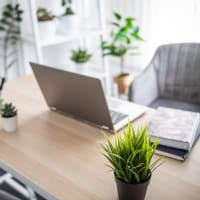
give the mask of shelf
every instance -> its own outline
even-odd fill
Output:
[[[86,5],[84,1],[80,1],[77,8],[80,15],[83,14],[81,17],[80,30],[75,33],[67,34],[59,32],[63,30],[58,28],[55,36],[50,37],[49,32],[44,30],[44,39],[40,39],[40,32],[42,30],[38,22],[36,12],[37,5],[36,0],[30,0],[32,1],[27,1],[29,9],[30,17],[30,23],[32,26],[32,33],[28,35],[23,35],[22,38],[23,42],[31,43],[33,45],[36,55],[36,59],[39,63],[43,63],[44,59],[44,55],[46,55],[45,51],[50,49],[52,47],[57,45],[57,47],[62,49],[68,42],[72,42],[76,41],[76,43],[80,42],[80,46],[86,46],[86,45],[95,47],[96,43],[95,42],[93,46],[93,40],[96,40],[97,36],[102,42],[103,37],[106,33],[106,29],[105,16],[104,10],[105,10],[103,0],[96,1],[97,14],[96,23],[94,18],[93,20],[95,23],[87,22],[87,18],[84,19],[85,13],[87,12]],[[110,79],[108,67],[108,63],[104,58],[99,62],[95,61],[88,70],[82,70],[76,67],[73,67],[75,65],[70,65],[71,67],[63,67],[64,70],[70,70],[74,72],[79,73],[98,78],[103,81],[107,88],[107,92],[110,93]],[[58,62],[53,57],[51,62]],[[92,49],[91,52],[94,53],[95,49]],[[90,16],[86,16],[89,18]],[[46,48],[51,47],[48,49]],[[48,60],[45,61],[48,62]]]
[[[32,34],[25,34],[21,35],[21,37],[22,41],[32,43],[34,42]]]
[[[41,47],[47,47],[49,46],[61,44],[65,42],[69,42],[80,39],[80,38],[90,35],[100,35],[102,34],[102,30],[94,29],[90,29],[92,30],[81,30],[80,33],[77,33],[73,35],[65,35],[60,33],[56,34],[55,38],[54,38],[50,40],[44,40],[40,42]]]
[[[61,43],[70,42],[76,40],[79,38],[78,35],[72,35],[68,36],[70,35],[65,35],[57,34],[54,38],[47,40],[40,40],[40,46],[42,47],[46,47],[54,45],[63,44]]]
[[[40,38],[39,45],[42,47],[46,47],[50,46],[57,45],[67,42],[69,42],[80,39],[81,37],[85,37],[89,35],[100,35],[102,34],[102,30],[96,29],[89,29],[85,30],[81,30],[80,33],[79,33],[72,35],[66,35],[59,33],[57,33],[55,37],[47,40],[48,39],[41,40]],[[22,35],[22,39],[26,42],[34,42],[33,40],[33,36],[30,34],[25,34],[27,35]]]
[[[61,44],[65,42],[69,42],[79,39],[78,34],[77,36],[75,35],[65,36],[67,35],[56,34],[56,36],[54,38],[46,40],[45,39],[43,40],[40,39],[39,42],[39,46],[42,47],[47,47],[49,46]],[[34,43],[33,36],[30,34],[24,34],[26,35],[22,35],[21,37],[24,42],[27,42]]]

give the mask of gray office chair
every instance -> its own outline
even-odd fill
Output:
[[[180,109],[200,112],[200,43],[182,43],[176,44],[163,45],[158,48],[155,53],[151,62],[150,63],[139,76],[135,78],[130,88],[129,96],[129,100],[134,102],[140,104],[156,108],[160,106],[175,108]]]
[[[2,190],[0,190],[0,200],[19,200],[21,199],[17,198],[10,194]]]
[[[4,172],[2,173],[3,170],[0,169],[1,173],[0,180],[0,185],[4,183],[5,183],[10,187],[13,189],[22,196],[26,198],[26,199],[33,200],[37,200],[37,197],[35,193],[29,186],[25,186],[25,187],[20,184],[14,179],[12,175],[6,172]],[[0,200],[19,200],[21,199],[13,196],[13,195],[6,192],[1,189],[0,190]]]

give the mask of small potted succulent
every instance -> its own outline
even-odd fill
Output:
[[[17,110],[15,106],[11,103],[2,103],[1,108],[1,118],[2,116],[3,129],[7,132],[12,132],[16,131],[17,127]]]
[[[59,30],[59,32],[66,34],[77,34],[80,30],[80,16],[76,13],[73,11],[72,6],[72,0],[61,0],[61,3],[65,10],[65,11],[59,18],[60,25]]]
[[[45,8],[39,7],[37,10],[37,16],[39,28],[40,39],[43,40],[53,39],[56,33],[56,28],[55,19],[54,21],[55,16]]]
[[[71,60],[75,63],[75,65],[77,68],[77,70],[82,71],[86,70],[86,68],[85,64],[91,59],[92,55],[93,54],[88,53],[88,50],[86,49],[78,48],[78,50],[72,50]]]
[[[134,52],[137,48],[137,41],[143,41],[143,40],[139,33],[139,27],[136,23],[136,19],[131,17],[124,18],[118,13],[114,12],[115,22],[114,20],[111,24],[113,29],[112,28],[111,35],[111,41],[107,42],[108,41],[104,41],[101,43],[101,47],[103,52],[103,56],[107,56],[109,55],[117,57],[121,58],[120,59],[120,74],[114,77],[114,83],[115,81],[118,85],[118,90],[120,94],[124,94],[128,92],[129,88],[130,85],[133,79],[133,77],[131,74],[124,71],[124,62],[125,56],[129,53],[134,53]],[[134,46],[132,45],[134,42]]]
[[[152,158],[154,154],[156,148],[160,141],[156,140],[153,144],[151,141],[151,136],[147,131],[146,126],[140,126],[136,131],[130,122],[128,128],[123,130],[123,134],[117,133],[114,136],[114,141],[112,142],[110,138],[105,134],[106,143],[102,145],[103,150],[103,154],[107,159],[111,165],[109,167],[113,170],[118,193],[119,200],[144,200],[147,188],[150,182],[151,177],[153,172],[161,163],[159,158],[152,162]]]

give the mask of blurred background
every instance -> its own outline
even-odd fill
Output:
[[[64,33],[58,28],[63,26],[59,21],[63,11],[63,7],[60,0],[20,0],[16,1],[6,0],[1,0],[0,11],[1,16],[5,5],[9,3],[19,3],[22,10],[24,11],[20,25],[21,29],[21,34],[17,52],[17,60],[8,73],[8,79],[13,79],[19,76],[32,73],[28,61],[34,61],[60,68],[69,69],[73,64],[70,58],[71,50],[82,46],[86,47],[93,55],[90,64],[96,71],[101,70],[102,65],[100,48],[101,40],[109,38],[111,29],[110,23],[113,19],[113,12],[118,12],[124,17],[132,17],[136,18],[140,28],[140,34],[144,41],[138,44],[139,48],[139,53],[132,55],[126,55],[125,64],[124,64],[127,71],[136,73],[144,68],[150,61],[157,47],[162,44],[184,42],[200,42],[200,0],[109,0],[102,0],[100,4],[98,0],[73,0],[71,5],[75,13],[79,15],[80,32],[74,34]],[[49,39],[48,36],[51,33],[43,27],[43,39],[42,37],[39,23],[36,14],[37,9],[42,7],[46,9],[56,17],[54,21],[56,28],[56,35]],[[109,77],[119,72],[119,59],[114,57],[109,57],[107,60],[107,76]],[[5,50],[1,45],[0,54]],[[3,66],[2,57],[0,59],[0,66]],[[95,32],[101,31],[100,37]],[[2,68],[0,72],[3,73]]]

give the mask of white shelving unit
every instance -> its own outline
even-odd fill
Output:
[[[101,41],[102,41],[105,35],[106,29],[104,7],[104,0],[98,0],[96,1],[98,13],[98,20],[99,28],[87,29],[81,30],[79,34],[77,35],[71,35],[65,36],[67,35],[58,34],[51,40],[47,40],[41,41],[40,38],[37,18],[36,13],[37,8],[36,5],[36,0],[27,0],[29,10],[31,17],[32,34],[30,35],[23,35],[23,39],[26,41],[31,42],[34,47],[35,54],[36,56],[36,60],[38,63],[45,64],[43,61],[44,61],[44,54],[43,56],[44,47],[46,48],[57,45],[57,46],[66,43],[74,41],[79,41],[80,45],[84,47],[86,35],[87,36],[98,36]],[[86,75],[93,76],[98,78],[98,77],[103,81],[105,88],[106,93],[109,95],[111,94],[111,86],[110,73],[108,63],[106,59],[104,58],[100,58],[101,62],[99,63],[98,64],[102,70],[101,71],[93,69],[87,71]],[[79,3],[80,9],[84,9],[84,0],[80,0]],[[77,73],[82,73],[78,70],[69,68],[73,71]],[[89,0],[92,1],[94,0]]]

